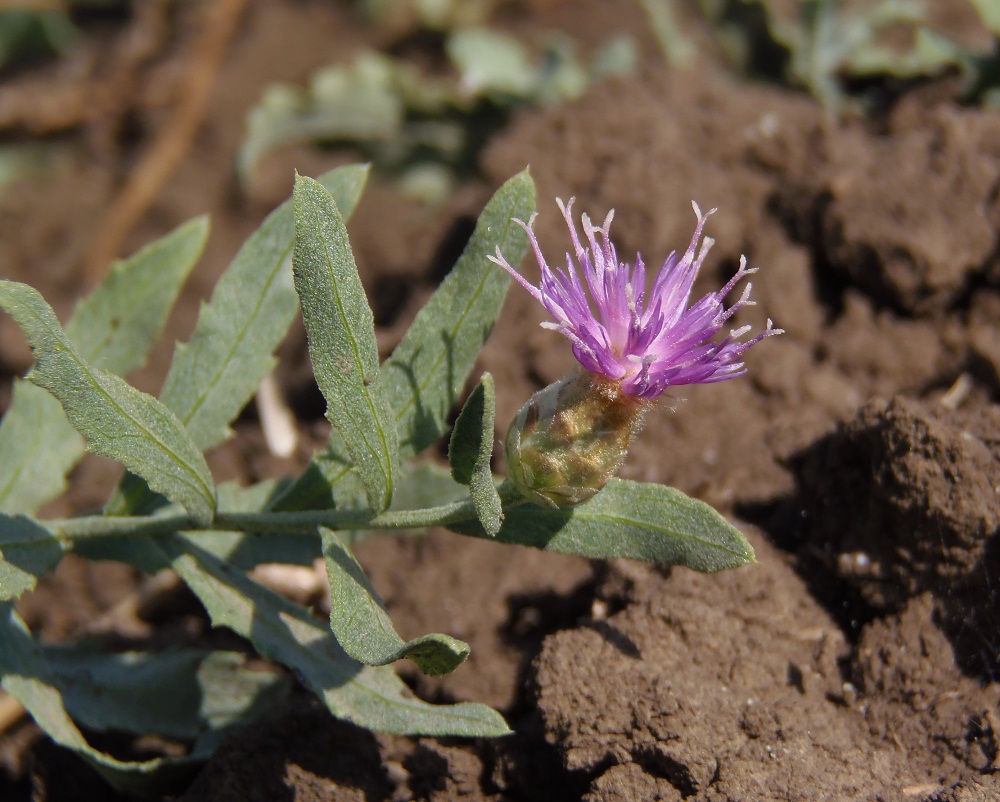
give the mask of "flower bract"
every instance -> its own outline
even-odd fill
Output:
[[[718,291],[709,293],[689,305],[691,292],[700,268],[714,241],[702,234],[707,219],[714,209],[705,214],[693,203],[697,224],[690,243],[682,257],[671,252],[647,289],[645,264],[637,253],[634,267],[619,261],[609,233],[614,211],[609,213],[601,226],[593,225],[587,214],[580,215],[585,244],[571,215],[573,198],[567,203],[557,200],[570,232],[573,254],[566,253],[566,269],[550,267],[542,253],[532,226],[537,213],[526,222],[515,220],[526,230],[542,273],[538,287],[531,284],[508,263],[499,250],[491,260],[511,274],[555,319],[542,325],[560,332],[571,341],[575,357],[584,368],[619,384],[622,393],[640,399],[653,399],[673,386],[721,381],[745,374],[743,353],[764,338],[781,332],[768,319],[766,328],[748,340],[740,339],[752,329],[749,325],[731,330],[720,338],[716,336],[739,309],[751,305],[749,281],[738,300],[726,309],[723,300],[743,278],[757,271],[742,256],[737,273]]]

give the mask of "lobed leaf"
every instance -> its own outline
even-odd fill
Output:
[[[60,542],[49,530],[39,523],[25,516],[11,516],[0,513],[0,602],[15,599],[26,591],[34,589],[38,579],[53,569],[61,559],[63,552]]]
[[[470,647],[462,641],[447,635],[432,633],[406,642],[400,637],[393,626],[382,600],[354,556],[336,532],[323,528],[319,531],[330,585],[330,625],[337,640],[349,656],[369,666],[382,666],[409,657],[425,675],[440,676],[455,670],[469,655]]]
[[[203,250],[208,233],[208,219],[196,217],[113,267],[102,284],[78,305],[66,326],[66,335],[85,361],[121,376],[140,366],[160,335],[183,284]],[[16,380],[12,401],[0,426],[0,509],[10,513],[31,513],[66,490],[66,476],[85,451],[85,442],[68,421],[60,404],[41,388]]]
[[[152,488],[181,504],[200,523],[211,521],[215,508],[214,486],[207,464],[174,415],[156,399],[137,390],[115,375],[88,365],[76,352],[66,337],[50,307],[34,289],[16,282],[4,281],[0,283],[0,303],[15,319],[24,331],[35,354],[36,362],[29,376],[30,380],[52,393],[61,403],[69,421],[88,441],[88,447],[96,453],[115,459],[145,478]]]
[[[510,220],[515,217],[527,220],[535,208],[535,187],[527,169],[508,180],[494,195],[480,216],[475,230],[456,265],[418,315],[395,351],[382,366],[377,377],[394,411],[401,461],[411,457],[443,437],[448,427],[447,416],[459,399],[481,349],[490,334],[503,305],[510,282],[509,276],[486,259],[499,247],[514,266],[520,262],[529,245],[524,231]],[[341,482],[350,481],[350,465],[338,431],[333,431],[327,450],[313,459],[308,469],[273,508],[287,510],[330,507],[335,490],[339,500],[352,498],[351,487],[341,488]]]
[[[345,654],[325,622],[315,619],[308,610],[251,581],[242,573],[203,550],[182,535],[156,541],[166,557],[191,590],[200,598],[215,626],[226,626],[251,641],[261,655],[285,664],[323,701],[332,714],[374,731],[403,734],[452,735],[480,737],[500,736],[510,732],[500,714],[483,704],[467,703],[435,706],[417,699],[389,667],[364,667]]]
[[[503,517],[501,500],[495,486],[491,469],[491,461],[495,436],[495,393],[493,377],[485,372],[480,382],[470,395],[456,421],[449,445],[449,458],[453,478],[458,482],[469,486],[471,497],[481,524],[487,533],[494,537],[499,531]]]
[[[310,355],[318,385],[327,401],[327,416],[345,443],[353,466],[363,481],[370,506],[377,511],[385,510],[391,501],[399,460],[398,445],[392,410],[384,389],[378,382],[378,358],[373,319],[352,254],[343,220],[332,197],[317,181],[298,176],[293,195],[296,231],[293,258],[293,273],[307,334]]]
[[[555,552],[581,555],[595,560],[623,557],[667,565],[685,566],[701,572],[713,572],[754,563],[754,551],[741,532],[709,505],[667,486],[614,479],[587,503],[572,509],[543,508],[529,504],[507,507],[503,524],[495,539],[500,542],[524,545]],[[477,520],[447,526],[457,532],[478,537],[488,537]]]

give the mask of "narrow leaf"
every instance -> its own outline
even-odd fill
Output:
[[[409,657],[424,673],[434,676],[444,675],[454,670],[468,657],[470,649],[467,643],[443,634],[429,634],[406,642],[400,637],[393,626],[382,600],[354,556],[335,532],[321,528],[322,544],[330,586],[330,625],[337,640],[349,656],[369,666],[381,666]]]
[[[15,611],[12,602],[1,602],[0,607],[0,682],[5,690],[22,704],[38,725],[58,744],[76,752],[87,760],[116,788],[137,793],[161,791],[165,785],[189,777],[194,767],[205,756],[174,759],[161,758],[143,762],[120,761],[91,747],[68,715],[55,679],[41,648],[33,639],[27,628]]]
[[[535,208],[535,187],[527,169],[510,179],[497,191],[480,216],[472,236],[456,265],[418,315],[398,347],[380,368],[378,383],[383,386],[396,418],[400,458],[404,460],[428,447],[446,434],[448,415],[459,399],[481,349],[496,322],[510,284],[509,276],[486,259],[499,247],[514,266],[519,263],[528,247],[527,236],[510,218],[528,219]],[[330,507],[332,494],[336,491],[339,505],[352,494],[338,487],[350,474],[340,433],[334,429],[327,450],[317,458],[274,508],[288,510]]]
[[[245,575],[207,553],[182,535],[156,541],[189,588],[199,597],[215,625],[227,627],[250,640],[261,655],[287,665],[305,685],[320,697],[333,715],[374,731],[403,734],[454,735],[484,737],[503,735],[510,732],[501,716],[489,707],[474,703],[434,706],[415,698],[389,667],[365,667],[350,658],[338,644],[326,622],[314,618],[308,610],[249,580]]]
[[[741,532],[710,506],[667,486],[614,479],[603,490],[586,503],[571,510],[542,508],[528,503],[505,509],[505,520],[495,540],[596,559],[624,557],[666,565],[680,565],[704,572],[713,572],[754,563],[754,551]],[[448,526],[455,531],[478,537],[488,537],[477,520]]]
[[[0,283],[0,303],[15,319],[24,331],[34,352],[36,363],[28,378],[36,384],[45,388],[59,400],[72,425],[88,439],[88,447],[96,453],[116,459],[146,479],[150,486],[183,506],[200,522],[210,522],[214,511],[214,485],[204,459],[173,414],[157,400],[131,387],[119,377],[88,365],[71,346],[50,307],[34,289],[16,282],[4,281]]]
[[[487,533],[494,537],[499,531],[503,517],[501,500],[494,483],[491,468],[491,460],[495,436],[495,393],[493,377],[486,372],[480,382],[467,400],[456,421],[449,445],[449,458],[453,477],[457,482],[470,486],[470,494],[481,523]]]
[[[178,345],[161,394],[162,403],[176,413],[198,447],[206,451],[231,436],[229,425],[251,398],[263,378],[275,367],[274,351],[283,340],[298,311],[298,299],[292,282],[291,259],[295,230],[292,200],[288,200],[271,213],[246,241],[216,285],[211,300],[202,307],[194,334],[188,343]],[[349,165],[326,173],[318,180],[330,191],[346,218],[353,212],[368,177],[367,165]],[[146,514],[157,506],[157,499],[138,477],[126,474],[106,508],[106,515]]]
[[[17,598],[24,592],[34,588],[39,578],[52,570],[61,559],[63,551],[58,539],[45,527],[29,518],[22,516],[11,516],[0,514],[0,600],[5,601]]]
[[[0,509],[13,514],[33,514],[44,504],[62,494],[67,486],[66,477],[86,451],[85,441],[69,422],[59,402],[49,393],[40,387],[20,379],[14,379],[11,403],[0,425]]]
[[[386,509],[390,503],[399,461],[397,439],[391,408],[381,385],[377,383],[378,359],[372,312],[367,302],[350,247],[342,218],[332,197],[317,181],[299,176],[294,189],[295,229],[293,272],[308,339],[309,351],[318,385],[327,401],[327,416],[345,442],[354,467],[363,480],[370,507],[378,511]]]
[[[142,365],[161,333],[181,287],[203,250],[208,231],[207,218],[196,218],[114,266],[102,284],[78,305],[66,326],[66,335],[84,360],[120,376]],[[66,490],[66,476],[86,450],[84,441],[67,419],[60,404],[44,390],[19,380],[15,382],[13,399],[0,427],[0,509],[12,513],[31,513]]]
[[[275,362],[273,352],[284,338],[299,308],[289,268],[295,230],[291,200],[285,202],[269,215],[245,243],[215,287],[210,301],[202,307],[194,334],[187,344],[178,345],[160,399],[178,416],[199,448],[208,449],[231,436],[229,425],[253,395],[262,379],[272,370]],[[352,213],[367,179],[368,166],[352,165],[327,173],[319,180],[331,191],[346,219]]]
[[[203,252],[209,233],[208,217],[199,217],[185,223],[169,234],[148,245],[127,260],[115,263],[101,285],[78,304],[65,329],[67,336],[82,359],[94,366],[122,376],[144,364],[148,353],[161,335],[168,316],[184,282]]]
[[[520,262],[528,246],[527,237],[521,228],[511,221],[515,217],[527,220],[535,209],[534,183],[526,170],[509,180],[497,191],[480,216],[471,239],[453,269],[418,315],[398,346],[382,367],[379,377],[396,415],[402,458],[410,457],[440,439],[447,430],[447,416],[458,400],[483,345],[493,329],[509,288],[510,277],[486,259],[499,247],[514,266]]]

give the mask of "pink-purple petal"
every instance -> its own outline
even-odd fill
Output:
[[[704,225],[714,209],[705,214],[693,203],[697,219],[694,234],[682,258],[671,252],[646,292],[646,268],[638,254],[634,268],[619,260],[609,234],[614,212],[609,213],[601,226],[595,226],[585,213],[579,218],[588,247],[584,247],[571,213],[574,199],[566,203],[556,200],[567,224],[576,259],[567,253],[566,269],[548,267],[533,230],[534,214],[526,224],[517,220],[527,232],[542,275],[538,287],[531,285],[506,262],[501,253],[489,258],[509,273],[543,305],[556,322],[545,326],[559,331],[571,341],[574,355],[584,368],[619,383],[623,393],[639,398],[654,399],[672,386],[723,381],[746,373],[741,356],[762,339],[781,332],[770,324],[750,340],[739,340],[751,327],[738,328],[719,341],[713,339],[737,309],[752,305],[749,282],[738,300],[726,310],[722,300],[745,277],[754,272],[742,257],[737,271],[720,291],[707,294],[689,306],[690,292],[713,239],[703,236]]]

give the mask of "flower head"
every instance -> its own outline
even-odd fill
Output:
[[[542,325],[560,332],[571,341],[575,357],[583,367],[618,384],[623,394],[639,399],[654,399],[672,386],[723,381],[744,374],[743,354],[762,339],[782,332],[768,320],[765,330],[748,340],[739,339],[750,331],[750,325],[731,330],[721,339],[713,339],[737,310],[752,305],[749,282],[738,300],[727,309],[722,300],[746,276],[755,272],[742,256],[737,272],[724,287],[688,305],[693,285],[703,261],[714,241],[701,235],[708,216],[692,203],[698,221],[691,241],[682,258],[671,252],[646,292],[646,267],[637,253],[635,267],[619,261],[609,233],[614,211],[608,213],[602,226],[594,226],[586,214],[580,216],[588,248],[581,241],[571,214],[574,198],[567,204],[556,200],[569,229],[576,260],[567,252],[567,268],[551,269],[542,254],[532,226],[537,213],[526,222],[515,220],[526,230],[541,271],[541,281],[536,288],[507,263],[500,250],[490,259],[511,274],[555,319]]]

